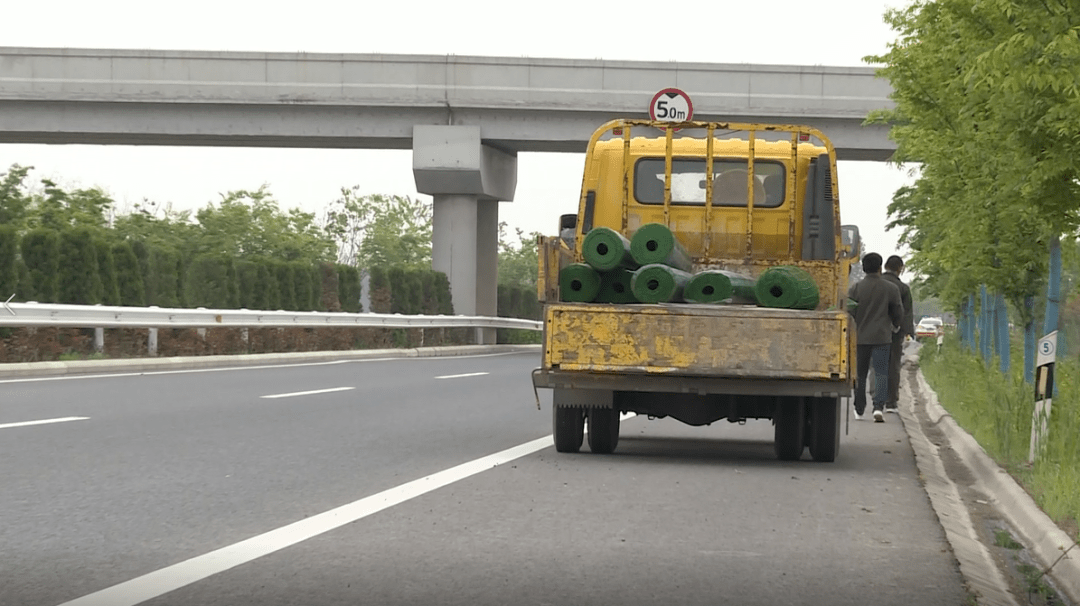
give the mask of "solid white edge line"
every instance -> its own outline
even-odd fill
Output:
[[[0,424],[0,429],[48,424],[84,420],[88,420],[90,417],[62,417],[64,418],[59,418],[20,422]]]
[[[260,396],[260,398],[269,399],[283,398],[328,393],[352,390],[356,387],[339,387],[337,388],[332,388],[316,390],[298,392],[279,394],[266,395]]]
[[[424,477],[228,546],[210,552],[64,603],[59,606],[132,606],[275,552],[482,472],[552,446],[552,434]]]
[[[485,372],[475,372],[473,373],[468,373],[451,375],[437,376],[433,378],[438,379],[449,379],[470,377],[479,376],[483,376],[491,373]]]

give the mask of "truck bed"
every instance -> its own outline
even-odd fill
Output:
[[[632,305],[561,303],[546,305],[543,358],[537,386],[712,393],[760,393],[813,395],[827,392],[848,396],[854,347],[849,314],[841,311],[811,311],[731,305]]]

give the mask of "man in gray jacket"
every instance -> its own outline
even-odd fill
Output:
[[[881,276],[882,258],[878,253],[870,253],[862,257],[862,266],[866,276],[848,290],[848,309],[855,318],[857,337],[857,376],[854,405],[857,419],[862,419],[866,408],[867,376],[872,362],[874,368],[876,388],[873,397],[873,414],[875,422],[884,422],[883,409],[888,397],[889,357],[893,334],[902,325],[904,312],[899,289]]]
[[[913,305],[910,287],[900,279],[904,266],[903,260],[898,255],[892,255],[885,261],[883,277],[899,288],[904,312],[903,322],[900,326],[900,330],[893,333],[889,359],[888,388],[888,398],[885,405],[885,413],[896,413],[898,406],[901,361],[904,341],[909,335],[914,337]]]

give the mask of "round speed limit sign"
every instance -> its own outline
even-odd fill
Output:
[[[693,115],[693,106],[688,94],[678,88],[666,88],[655,94],[651,102],[649,110],[650,118],[655,121],[680,122],[691,120]]]

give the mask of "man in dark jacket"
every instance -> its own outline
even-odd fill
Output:
[[[857,419],[862,419],[866,406],[867,376],[872,362],[875,371],[876,383],[873,399],[873,414],[875,422],[884,422],[883,410],[888,394],[888,362],[894,329],[898,331],[903,321],[903,307],[898,288],[882,277],[882,257],[876,253],[869,253],[862,258],[862,266],[866,276],[848,290],[848,308],[855,320],[857,335],[857,376],[854,406]]]
[[[893,333],[889,360],[888,387],[888,398],[885,405],[885,413],[896,413],[898,407],[900,372],[903,344],[908,336],[914,337],[913,306],[910,288],[900,278],[904,268],[904,262],[898,255],[892,255],[885,261],[883,277],[899,288],[904,312],[903,321],[900,325],[900,330]]]

